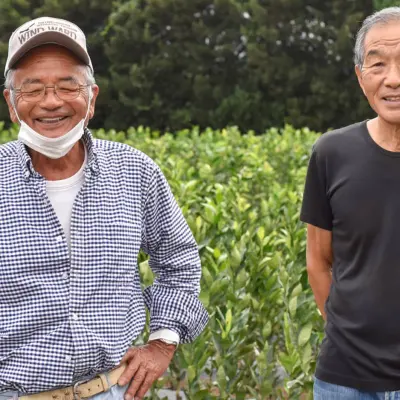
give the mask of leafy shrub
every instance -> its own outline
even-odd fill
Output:
[[[306,129],[296,130],[287,125],[282,131],[272,129],[258,137],[251,132],[243,135],[234,127],[218,131],[193,129],[164,135],[140,127],[123,132],[98,130],[94,133],[98,137],[124,142],[144,152],[157,162],[166,176],[199,245],[203,271],[201,299],[211,315],[210,322],[203,334],[192,344],[180,346],[168,373],[157,385],[184,391],[189,399],[244,399],[311,398],[312,379],[317,351],[322,337],[323,320],[318,313],[307,279],[305,264],[305,228],[299,220],[300,207],[309,154],[317,134]],[[140,254],[139,261],[144,285],[150,284],[153,278],[146,255]],[[0,142],[15,138],[15,129],[0,134]],[[146,339],[146,331],[139,341]]]

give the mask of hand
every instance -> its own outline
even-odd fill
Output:
[[[160,340],[154,340],[143,346],[130,348],[121,360],[121,364],[125,362],[128,365],[124,372],[118,380],[118,385],[123,386],[132,381],[124,396],[125,400],[131,400],[134,398],[138,400],[142,399],[155,381],[162,376],[168,367],[173,357],[176,347],[175,345],[165,343]]]

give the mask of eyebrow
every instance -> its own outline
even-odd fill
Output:
[[[42,83],[44,82],[40,79],[36,78],[25,78],[27,79],[23,80],[22,84],[29,84]],[[71,76],[66,76],[68,77],[63,77],[58,80],[58,82],[78,82],[78,81],[75,77]]]
[[[384,56],[385,54],[381,51],[377,49],[371,49],[367,54],[365,58],[367,59],[368,57],[377,56]]]

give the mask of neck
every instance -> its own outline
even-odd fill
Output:
[[[378,117],[372,120],[368,121],[367,126],[370,134],[373,140],[380,146],[386,150],[394,152],[400,152],[400,125],[396,125],[388,123],[378,116]]]
[[[34,169],[47,180],[52,181],[66,179],[77,173],[82,166],[85,156],[85,149],[82,141],[80,139],[65,156],[58,159],[51,159],[38,152],[28,148],[28,151],[30,155]]]

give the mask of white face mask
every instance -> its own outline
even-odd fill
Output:
[[[90,104],[92,97],[92,91],[89,86],[89,95],[88,108],[85,117],[74,127],[70,131],[59,137],[55,138],[48,138],[38,133],[19,118],[14,102],[13,104],[16,115],[20,123],[20,128],[18,136],[18,139],[30,148],[52,159],[58,159],[66,155],[81,138],[84,132],[84,124],[90,109]]]

